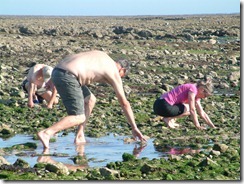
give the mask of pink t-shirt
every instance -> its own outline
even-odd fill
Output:
[[[188,94],[190,91],[197,95],[197,87],[196,85],[191,83],[186,83],[188,84],[183,84],[178,86],[170,91],[161,95],[160,99],[164,99],[171,105],[173,105],[183,103],[188,103]],[[198,100],[197,98],[196,100]]]

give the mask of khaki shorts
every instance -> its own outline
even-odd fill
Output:
[[[68,114],[69,115],[80,115],[85,113],[84,104],[84,100],[87,96],[91,95],[91,93],[87,86],[83,85],[84,86],[81,86],[77,79],[73,74],[68,71],[58,68],[54,68],[51,78],[57,90],[57,91],[61,98]]]

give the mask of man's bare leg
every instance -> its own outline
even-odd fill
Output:
[[[92,94],[88,96],[84,99],[85,105],[85,114],[86,118],[84,123],[79,125],[78,128],[76,136],[74,142],[76,144],[86,143],[84,132],[86,126],[86,122],[87,123],[91,113],[95,105],[96,101],[96,97]]]
[[[85,116],[84,114],[82,115],[70,115],[66,117],[65,117],[58,122],[53,125],[50,127],[46,129],[41,131],[37,134],[42,143],[44,147],[44,149],[47,148],[49,148],[49,141],[51,137],[52,136],[56,133],[62,130],[64,130],[70,128],[74,126],[76,126],[84,122],[85,120]]]
[[[45,134],[46,129],[44,130],[43,130],[39,132],[38,131],[38,135],[37,133],[38,137],[41,141],[43,145],[44,149],[49,149],[49,141],[51,137],[51,135],[50,135],[46,133]]]
[[[84,124],[78,126],[78,128],[76,136],[74,142],[76,144],[81,144],[86,143],[85,134],[84,136],[84,131],[86,124],[87,120]]]

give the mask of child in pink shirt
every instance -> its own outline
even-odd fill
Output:
[[[190,83],[183,84],[176,87],[170,91],[164,94],[154,102],[153,109],[156,114],[164,117],[163,120],[169,128],[174,128],[179,126],[179,124],[175,123],[175,119],[184,116],[190,115],[196,128],[200,129],[204,129],[204,127],[200,126],[197,116],[197,112],[204,121],[212,128],[216,128],[210,119],[201,106],[200,99],[205,98],[211,95],[212,89],[212,85],[210,80],[205,81],[207,82],[200,81],[196,84]]]

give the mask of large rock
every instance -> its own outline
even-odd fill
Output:
[[[46,165],[45,169],[51,172],[55,173],[59,175],[67,175],[69,174],[69,170],[68,169],[63,163],[59,162],[58,163],[50,164],[50,163]]]

